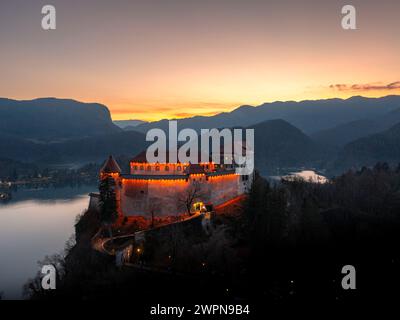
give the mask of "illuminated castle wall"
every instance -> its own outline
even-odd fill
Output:
[[[224,166],[215,164],[211,162],[196,164],[176,163],[154,164],[147,163],[143,152],[130,161],[130,174],[123,174],[115,160],[110,156],[101,171],[101,177],[112,176],[116,182],[116,193],[120,214],[125,216],[140,215],[148,216],[152,213],[157,216],[177,215],[186,212],[185,203],[190,196],[195,194],[195,202],[210,203],[214,205],[218,205],[246,192],[251,185],[251,176],[242,176],[235,173],[235,169],[233,165]]]

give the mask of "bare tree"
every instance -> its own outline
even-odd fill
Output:
[[[178,197],[178,205],[180,208],[184,208],[189,215],[191,214],[191,209],[194,202],[200,198],[202,194],[201,190],[201,186],[198,181],[194,181],[188,189],[182,194]]]

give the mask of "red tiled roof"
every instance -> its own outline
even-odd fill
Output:
[[[108,159],[105,163],[101,169],[101,172],[104,173],[121,173],[121,170],[118,164],[112,156],[110,155]]]

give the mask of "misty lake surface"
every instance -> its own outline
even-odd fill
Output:
[[[308,182],[319,183],[324,183],[328,182],[328,179],[324,176],[319,174],[313,170],[302,170],[300,171],[292,172],[286,175],[280,176],[269,176],[270,179],[277,181],[282,179],[283,178],[287,179],[296,178],[300,178]]]
[[[294,172],[289,175],[289,176],[301,178],[307,181],[315,183],[325,183],[329,180],[324,176],[319,174],[312,170],[302,170],[304,171]]]
[[[62,252],[66,242],[74,232],[74,224],[77,215],[82,213],[87,208],[89,201],[88,193],[96,191],[97,186],[83,186],[77,187],[33,189],[20,189],[12,195],[12,200],[5,204],[0,202],[0,290],[3,294],[3,299],[22,299],[22,288],[29,278],[33,278],[40,269],[38,262],[48,255]]]

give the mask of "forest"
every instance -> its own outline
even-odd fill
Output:
[[[116,267],[113,259],[105,257],[91,248],[89,239],[97,230],[99,216],[92,212],[86,212],[77,223],[77,233],[76,244],[69,243],[66,256],[49,257],[46,261],[60,267],[57,291],[48,292],[41,291],[38,278],[31,281],[25,286],[27,297],[34,299],[61,297],[80,299],[134,298],[145,303],[150,301],[187,302],[225,302],[240,301],[278,305],[315,302],[340,303],[348,302],[352,303],[395,299],[393,293],[400,283],[399,271],[400,257],[398,250],[400,223],[400,167],[392,168],[384,163],[378,163],[372,168],[363,168],[358,171],[349,171],[322,184],[314,183],[298,179],[273,183],[256,174],[250,193],[241,204],[212,217],[212,234],[205,234],[199,225],[194,222],[184,227],[175,227],[159,232],[149,232],[137,258],[130,267]],[[344,275],[340,272],[345,265],[353,265],[357,274],[357,290],[344,290],[340,284]]]

